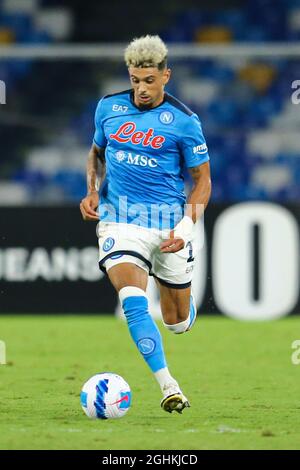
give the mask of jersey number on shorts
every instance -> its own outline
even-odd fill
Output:
[[[189,247],[189,259],[188,257],[187,262],[192,262],[194,261],[193,252],[193,248],[192,243],[193,242],[189,241],[186,246],[188,249]]]

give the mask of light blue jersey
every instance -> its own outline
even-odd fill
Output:
[[[123,92],[106,96],[99,101],[95,115],[95,128],[94,141],[97,146],[105,148],[106,178],[101,189],[99,210],[101,221],[131,223],[150,228],[171,229],[182,219],[186,196],[184,192],[184,166],[190,168],[203,164],[209,160],[207,147],[198,117],[177,99],[165,92],[163,102],[157,107],[145,110],[140,109],[133,103],[133,90],[128,90]]]

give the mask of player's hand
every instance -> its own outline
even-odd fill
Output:
[[[99,221],[99,215],[96,211],[97,208],[99,204],[99,196],[98,192],[94,191],[93,192],[89,194],[83,199],[82,200],[80,204],[80,209],[82,216],[85,221]]]
[[[160,248],[161,252],[166,253],[174,253],[179,251],[184,248],[185,244],[184,240],[181,238],[174,238],[174,231],[173,229],[170,233],[170,238],[161,243]]]

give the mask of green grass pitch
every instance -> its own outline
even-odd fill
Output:
[[[177,336],[160,327],[171,372],[178,379],[192,406],[181,415],[164,413],[160,407],[161,395],[157,384],[131,340],[125,323],[113,317],[101,316],[0,316],[0,340],[5,341],[7,350],[7,365],[0,365],[0,449],[168,449],[300,449],[300,365],[293,365],[291,360],[293,340],[300,339],[300,319],[295,317],[264,323],[237,322],[224,317],[206,317],[200,315],[192,331],[187,334]],[[121,420],[89,420],[82,411],[79,400],[81,386],[90,376],[102,371],[111,371],[122,375],[131,386],[133,397],[131,410]]]

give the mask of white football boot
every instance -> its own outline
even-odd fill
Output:
[[[176,411],[181,414],[183,409],[190,406],[188,399],[184,396],[179,387],[178,384],[173,382],[164,386],[162,390],[164,397],[161,402],[162,409],[170,413]]]

